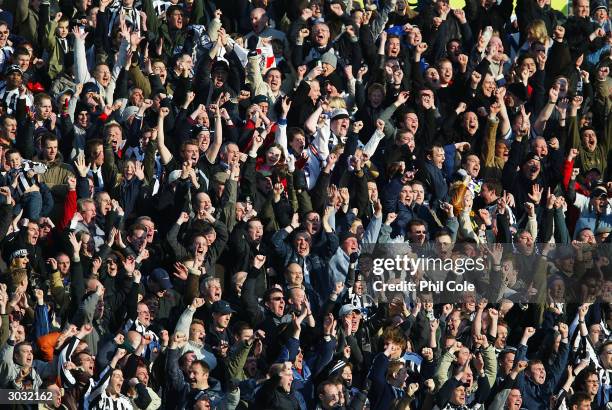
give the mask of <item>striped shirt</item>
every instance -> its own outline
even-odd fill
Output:
[[[6,82],[0,82],[0,104],[6,108],[6,113],[10,115],[14,114],[16,110],[18,101],[20,97],[19,87],[8,91],[7,87]],[[32,107],[33,103],[31,97],[26,94],[25,98],[27,107]]]

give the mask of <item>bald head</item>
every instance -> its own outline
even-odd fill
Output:
[[[268,22],[268,18],[266,15],[265,9],[261,8],[256,8],[251,11],[250,16],[253,32],[257,34],[261,33],[266,27]]]

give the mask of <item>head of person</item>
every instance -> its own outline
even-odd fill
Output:
[[[305,214],[304,221],[304,229],[312,236],[318,234],[321,229],[322,224],[321,223],[321,217],[316,211],[311,211]]]
[[[529,361],[527,369],[525,370],[526,374],[531,380],[531,381],[537,385],[543,385],[546,380],[546,370],[542,361],[538,360]]]
[[[188,379],[189,384],[192,389],[200,389],[202,390],[208,388],[209,370],[209,366],[205,361],[201,360],[194,360],[191,364],[189,368]]]
[[[237,145],[233,143],[226,143],[221,147],[220,154],[220,159],[227,164],[238,164],[240,157],[240,153],[239,149]]]
[[[415,141],[414,132],[407,129],[402,129],[398,131],[395,141],[396,145],[400,146],[405,145],[408,147],[411,152],[413,152],[416,146]]]
[[[398,328],[388,328],[383,334],[384,351],[388,349],[392,352],[389,357],[390,360],[396,360],[400,358],[406,345],[406,339]]]
[[[434,146],[427,150],[426,153],[427,160],[431,162],[435,166],[440,169],[442,169],[445,159],[445,155],[444,148],[438,145],[434,145]]]
[[[574,15],[578,17],[584,18],[588,18],[590,15],[590,4],[589,0],[574,0],[573,3],[573,7]]]
[[[219,300],[212,304],[212,313],[214,325],[217,329],[227,329],[232,315],[235,311],[231,308],[229,303],[223,300]]]
[[[283,363],[278,363],[274,364],[270,367],[269,374],[270,378],[273,382],[275,386],[281,389],[288,394],[291,390],[291,386],[293,381],[293,375],[292,366],[291,362],[285,362]]]
[[[166,16],[168,27],[172,30],[182,30],[184,26],[185,22],[185,18],[183,10],[181,6],[171,6],[167,9]]]
[[[91,224],[94,220],[96,216],[96,208],[95,204],[93,200],[88,198],[82,198],[77,201],[77,210],[81,215],[84,223],[87,225]]]
[[[296,127],[292,127],[287,130],[288,143],[291,150],[295,153],[296,157],[300,155],[306,146],[306,140],[304,132],[301,128]]]
[[[401,49],[401,44],[400,39],[398,36],[394,35],[388,35],[387,37],[386,48],[386,53],[389,58],[396,58],[400,55]]]
[[[325,47],[329,43],[330,37],[330,30],[328,25],[324,23],[316,23],[312,28],[312,39],[314,43],[315,43],[317,47]]]
[[[509,349],[503,351],[500,354],[499,359],[500,369],[503,375],[508,375],[514,367],[514,362],[516,354],[514,350]]]
[[[532,152],[533,153],[529,153],[523,161],[521,167],[521,171],[523,175],[527,180],[534,181],[539,177],[541,169],[541,158],[537,154]]]
[[[206,334],[204,322],[198,319],[194,319],[191,324],[189,330],[189,340],[198,344],[203,346]]]
[[[94,75],[93,75],[95,79],[101,86],[105,88],[109,85],[112,78],[110,70],[108,64],[98,64],[94,70]]]
[[[339,406],[340,402],[340,393],[336,385],[336,383],[330,380],[328,380],[323,382],[318,386],[317,391],[320,407],[327,410],[330,409],[335,409]]]
[[[599,359],[600,363],[604,369],[612,370],[612,341],[608,340],[602,344],[600,348]]]
[[[266,14],[266,10],[262,8],[256,8],[251,11],[250,16],[251,27],[254,33],[257,34],[261,33],[267,26],[268,22],[268,18]]]
[[[248,220],[247,226],[247,237],[250,242],[256,244],[260,243],[263,236],[263,225],[260,219],[255,217]]]
[[[522,407],[523,400],[522,399],[521,391],[517,388],[512,388],[506,400],[506,405],[505,409],[512,410],[520,410]]]
[[[480,170],[481,165],[480,163],[480,159],[475,153],[471,153],[464,156],[464,159],[462,161],[462,168],[467,172],[469,176],[475,179],[478,177]]]
[[[285,281],[288,286],[303,286],[303,270],[298,263],[290,263],[286,268],[284,274]]]
[[[526,255],[531,255],[534,250],[534,239],[530,232],[526,230],[519,230],[516,235],[516,241],[517,249],[521,254]]]
[[[312,237],[307,231],[303,230],[295,233],[293,241],[293,246],[297,254],[302,257],[309,255],[311,249]]]
[[[591,405],[592,399],[587,393],[583,392],[577,392],[570,398],[569,403],[569,410],[591,410]]]
[[[272,313],[278,317],[282,317],[284,313],[286,303],[284,298],[283,291],[278,288],[270,288],[265,292],[264,297],[264,301],[265,305]]]
[[[450,232],[447,230],[442,229],[437,231],[434,237],[434,248],[437,255],[442,258],[446,259],[451,257],[454,246]]]
[[[410,244],[423,245],[427,238],[427,226],[425,221],[420,219],[415,218],[410,221],[407,226],[408,230],[408,236]]]
[[[462,126],[466,133],[470,136],[474,136],[479,128],[479,123],[478,118],[475,112],[471,111],[468,111],[463,114]]]

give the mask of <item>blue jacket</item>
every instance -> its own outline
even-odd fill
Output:
[[[375,357],[369,372],[368,377],[372,383],[368,394],[368,398],[370,402],[370,408],[375,409],[390,409],[393,401],[396,398],[404,396],[404,391],[394,387],[386,381],[386,376],[389,365],[389,358],[383,353],[378,353]]]
[[[526,377],[524,372],[521,372],[517,378],[517,385],[523,397],[523,406],[531,410],[547,410],[549,407],[549,398],[555,393],[555,389],[560,381],[567,363],[569,351],[568,344],[562,342],[559,347],[559,359],[551,366],[546,370],[547,374],[544,384],[540,385],[533,382],[530,378]],[[515,362],[526,360],[527,346],[520,345],[517,351]]]

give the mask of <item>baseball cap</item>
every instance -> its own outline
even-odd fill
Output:
[[[339,119],[350,118],[350,117],[347,110],[342,108],[336,108],[338,109],[334,109],[331,114],[331,121]]]
[[[170,280],[169,275],[167,271],[161,268],[157,268],[152,271],[148,277],[148,280],[155,282],[160,286],[161,290],[165,290],[172,289],[173,286]]]
[[[212,312],[215,313],[225,314],[236,313],[236,311],[232,309],[230,305],[227,301],[221,300],[217,301],[212,304]]]
[[[350,313],[354,312],[361,313],[361,309],[356,306],[352,304],[346,304],[341,307],[341,308],[339,312],[339,317],[343,317]]]

